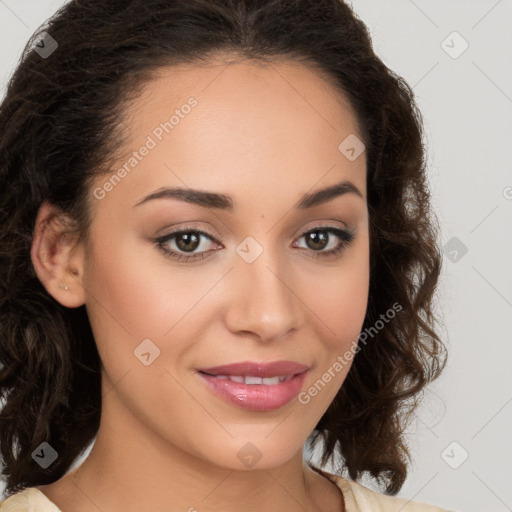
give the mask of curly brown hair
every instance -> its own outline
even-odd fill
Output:
[[[370,290],[363,330],[371,329],[393,302],[402,307],[356,355],[343,386],[317,425],[312,443],[324,439],[322,465],[335,455],[343,458],[343,469],[355,480],[366,472],[386,486],[385,493],[397,494],[406,479],[409,454],[403,433],[426,385],[440,374],[446,363],[446,350],[437,333],[433,299],[441,267],[441,253],[438,247],[438,222],[430,207],[422,124],[411,87],[375,55],[367,27],[342,0],[76,0],[66,4],[33,34],[8,84],[6,96],[0,107],[0,341],[0,391],[3,403],[0,415],[0,448],[4,466],[2,472],[8,494],[59,480],[93,440],[99,428],[101,409],[101,364],[85,307],[65,308],[49,294],[35,273],[30,256],[35,218],[43,201],[48,201],[76,222],[68,227],[86,240],[90,225],[90,186],[93,179],[109,169],[124,141],[120,121],[127,103],[160,67],[182,63],[207,62],[210,57],[227,53],[242,58],[265,61],[284,57],[312,65],[351,101],[362,130],[367,158],[367,197],[370,225]],[[32,452],[46,440],[60,455],[46,470],[33,462]],[[33,48],[47,32],[58,44],[55,54],[43,56]]]

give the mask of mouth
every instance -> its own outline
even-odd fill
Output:
[[[271,363],[263,363],[245,362],[202,369],[197,371],[197,375],[207,384],[208,388],[225,401],[242,408],[253,411],[266,411],[278,409],[288,403],[296,397],[302,387],[309,367],[292,361],[279,361]]]

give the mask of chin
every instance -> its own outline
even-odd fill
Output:
[[[282,466],[299,453],[302,454],[304,442],[298,439],[292,444],[293,439],[289,438],[285,440],[282,436],[277,435],[272,440],[272,429],[268,429],[265,435],[249,437],[249,436],[230,439],[229,443],[222,445],[220,443],[214,447],[207,457],[212,463],[227,470],[234,471],[246,471],[269,470]],[[212,456],[215,456],[215,452],[219,452],[217,457],[212,460]]]

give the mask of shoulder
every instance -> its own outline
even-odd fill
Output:
[[[368,488],[357,482],[349,480],[333,474],[327,473],[331,479],[342,491],[345,502],[345,512],[447,512],[451,511],[435,506],[394,496],[386,495]]]
[[[41,512],[61,512],[57,506],[47,498],[45,494],[35,487],[29,487],[12,495],[0,503],[0,512],[30,512],[34,511]]]

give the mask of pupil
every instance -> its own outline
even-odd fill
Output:
[[[198,244],[199,237],[193,234],[188,233],[190,234],[180,234],[177,238],[176,242],[180,250],[186,250],[188,249],[193,250],[197,248]],[[181,240],[185,240],[185,244],[180,243]],[[189,243],[192,243],[193,247],[190,247]]]
[[[322,249],[325,247],[327,240],[327,233],[324,231],[317,231],[309,234],[309,237],[314,241],[313,245],[319,241],[320,246],[312,247],[318,249]],[[317,233],[321,233],[318,236]]]

